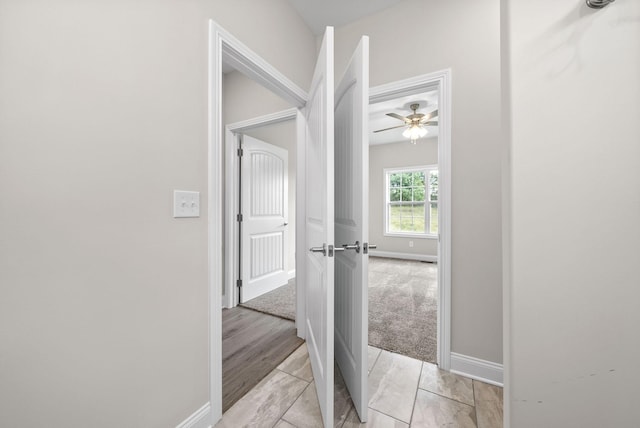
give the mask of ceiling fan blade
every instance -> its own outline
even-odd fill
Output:
[[[410,122],[410,120],[405,117],[395,113],[387,113],[386,115],[403,121],[406,122]]]
[[[400,128],[406,127],[406,125],[398,125],[400,126],[389,127],[391,128],[386,128],[374,131],[372,132],[376,133],[389,130]]]
[[[430,122],[426,122],[421,125],[430,126],[438,126],[438,121],[428,121]]]
[[[437,109],[425,115],[420,121],[423,123],[433,118],[438,116],[438,111]]]

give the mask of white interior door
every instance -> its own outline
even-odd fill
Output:
[[[287,150],[245,135],[242,138],[241,177],[241,199],[242,209],[241,236],[241,277],[242,281],[241,298],[242,303],[286,284],[288,280],[288,154]]]
[[[305,140],[305,249],[306,253],[305,266],[305,308],[306,339],[322,417],[326,427],[333,427],[334,373],[334,260],[332,249],[334,241],[334,111],[333,92],[334,88],[333,67],[333,27],[327,27],[320,50],[309,94],[309,99],[304,111],[306,121]]]
[[[369,54],[369,39],[364,35],[355,51],[344,76],[338,84],[335,94],[335,237],[336,246],[343,246],[344,250],[336,253],[335,264],[335,357],[361,421],[366,422],[368,403],[367,368],[368,324],[368,158]]]

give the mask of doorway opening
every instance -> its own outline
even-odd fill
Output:
[[[255,127],[244,129],[242,123],[228,124],[227,152],[235,157],[227,156],[227,182],[226,186],[228,246],[230,250],[226,254],[225,306],[229,308],[239,305],[294,321],[296,317],[296,262],[295,258],[296,238],[296,120],[285,119],[286,111],[279,122],[253,120],[257,122]],[[292,110],[290,116],[296,117]]]
[[[437,363],[443,370],[450,370],[451,242],[451,74],[449,69],[370,88],[370,238],[378,246],[371,254],[369,274],[370,288],[370,343],[420,360]],[[426,136],[402,135],[409,127],[416,112],[424,115]],[[392,310],[394,314],[394,322],[390,322]]]
[[[449,158],[446,144],[441,135],[447,136],[447,129],[439,123],[442,107],[447,108],[448,101],[442,89],[447,72],[434,76],[430,75],[373,88],[370,106],[369,137],[370,241],[378,246],[371,254],[369,273],[369,345],[441,365],[445,370],[448,363],[448,336],[442,332],[448,330],[448,288],[440,286],[450,279],[446,264],[439,263],[440,251],[448,251],[449,244],[440,237],[449,236],[449,201],[445,198],[449,183],[439,166]],[[289,285],[255,299],[255,309],[290,319],[295,319],[295,290]],[[402,133],[406,127],[395,118],[387,116],[387,112],[407,117],[413,104],[420,105],[416,112],[428,115],[438,111],[429,121],[428,133],[413,144]],[[388,127],[396,128],[386,132],[373,132]],[[263,119],[255,118],[252,123],[260,123]],[[450,171],[445,165],[444,174]],[[445,112],[444,125],[448,121]],[[233,125],[234,130],[242,125]]]
[[[438,258],[439,214],[438,205],[439,89],[435,88],[423,92],[411,93],[369,105],[369,135],[370,241],[377,243],[377,249],[371,251],[369,270],[369,345],[431,363],[437,363]]]
[[[222,412],[222,361],[221,357],[222,337],[221,314],[224,277],[224,254],[231,249],[224,247],[224,189],[222,100],[222,63],[232,66],[253,80],[260,83],[295,106],[298,138],[298,158],[307,161],[314,152],[300,143],[310,136],[312,141],[321,142],[323,137],[333,131],[333,116],[331,110],[333,103],[333,76],[329,69],[333,63],[332,30],[328,31],[331,37],[330,50],[321,47],[321,73],[316,73],[319,80],[311,84],[311,93],[307,94],[228,33],[212,22],[210,27],[209,120],[209,159],[208,224],[210,295],[209,307],[210,321],[210,420],[214,422],[220,419]],[[450,287],[448,262],[450,258],[449,237],[449,198],[445,197],[449,190],[450,152],[449,136],[450,130],[450,71],[446,71],[370,89],[370,102],[377,102],[431,87],[440,87],[440,112],[446,112],[441,121],[442,147],[439,151],[440,187],[443,202],[439,208],[440,245],[438,274],[440,278],[438,318],[439,342],[439,362],[445,370],[449,370],[449,317]],[[314,373],[321,363],[320,379],[314,379],[321,406],[329,415],[333,412],[330,405],[333,368],[332,362],[333,340],[318,343],[323,347],[321,353],[317,345],[309,348]],[[305,337],[316,332],[329,335],[330,329],[322,329],[322,323],[305,313],[305,304],[300,304],[311,298],[304,288],[298,288],[297,307],[298,336]],[[310,235],[311,231],[299,228],[302,233],[297,233],[297,248],[311,248],[314,253],[322,252],[327,258],[332,252],[332,234],[322,239]],[[309,257],[307,252],[297,252],[296,276],[314,280],[314,276],[307,271],[304,259]],[[298,178],[297,212],[300,218],[307,218],[307,205],[299,203],[305,197],[299,193],[307,174],[316,177],[320,176],[307,172]],[[332,293],[327,292],[324,303],[330,304]],[[322,241],[328,242],[327,250],[321,245]],[[300,320],[308,321],[309,327],[305,326]],[[323,96],[315,98],[321,89]],[[306,116],[300,109],[306,106]],[[316,134],[310,135],[311,131],[323,131]],[[325,388],[319,391],[318,384]],[[321,100],[332,100],[325,103]]]

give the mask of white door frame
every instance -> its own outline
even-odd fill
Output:
[[[439,219],[438,266],[438,303],[437,326],[437,362],[441,369],[450,371],[451,353],[451,116],[451,69],[439,71],[370,88],[370,104],[436,89],[439,91],[438,111],[439,109],[438,164],[439,181],[438,185],[439,199],[438,203]]]
[[[222,335],[221,322],[223,278],[221,274],[224,261],[223,205],[225,194],[222,148],[224,143],[222,116],[222,62],[232,66],[253,80],[261,84],[294,105],[297,125],[297,165],[304,159],[304,138],[305,132],[304,117],[300,110],[307,102],[308,94],[298,86],[212,20],[209,20],[208,100],[208,175],[207,188],[208,246],[209,327],[210,419],[212,426],[222,417]],[[439,131],[438,148],[441,201],[439,207],[439,225],[440,229],[439,252],[438,360],[441,368],[450,370],[451,280],[451,70],[437,72],[378,86],[370,89],[370,104],[430,89],[439,88]],[[304,171],[298,171],[296,179],[296,219],[305,218],[303,192],[305,181]],[[303,251],[296,251],[296,276],[304,277]],[[296,319],[304,320],[304,297],[298,289]],[[304,247],[304,228],[296,221],[296,249]],[[261,117],[253,120],[244,122],[244,126],[261,126]],[[304,330],[302,325],[298,326],[298,335],[304,339]]]
[[[236,284],[236,280],[238,269],[238,241],[239,233],[236,217],[239,198],[239,190],[238,176],[239,160],[237,153],[239,135],[251,129],[297,119],[297,109],[293,108],[247,120],[226,125],[225,130],[225,177],[225,199],[226,203],[225,212],[225,265],[224,298],[223,307],[230,308],[237,306],[238,296]]]
[[[222,416],[222,292],[224,284],[222,272],[224,260],[223,206],[225,194],[222,148],[224,143],[222,116],[222,64],[226,63],[255,81],[261,84],[296,107],[298,160],[304,153],[304,121],[300,108],[304,107],[308,97],[307,93],[212,20],[209,20],[208,97],[208,178],[207,182],[208,214],[208,277],[209,299],[208,305],[209,319],[209,361],[210,391],[209,395],[210,421],[212,427]],[[296,218],[304,218],[304,211],[300,212],[300,206],[304,207],[304,197],[297,189]],[[299,258],[300,251],[296,251],[296,274],[304,277],[304,267]],[[304,233],[296,232],[296,247],[301,248],[304,244]],[[304,319],[304,312],[301,317],[300,311],[304,311],[304,305],[298,304],[297,319]],[[298,335],[304,338],[304,330],[298,327]],[[304,188],[304,177],[297,183]]]

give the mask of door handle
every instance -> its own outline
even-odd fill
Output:
[[[326,256],[327,250],[326,244],[323,243],[322,247],[312,247],[308,250],[311,252],[320,252],[324,255]]]
[[[332,245],[327,246],[324,242],[322,247],[312,247],[308,250],[311,252],[319,252],[323,254],[325,256],[327,256],[327,252],[329,257],[334,257],[334,253],[337,252],[345,251],[345,249],[341,247],[335,247]]]
[[[335,251],[335,253],[344,251],[345,249],[341,247],[334,247],[333,245],[329,245],[328,250],[328,255],[329,257],[333,257]]]
[[[288,222],[286,222],[282,225],[285,226],[289,225],[288,224]]]
[[[359,241],[356,241],[355,244],[350,245],[348,244],[343,244],[342,247],[345,250],[355,250],[357,254],[358,253],[360,252],[360,245]]]
[[[370,244],[365,242],[364,244],[363,242],[363,254],[367,254],[369,253],[369,249],[376,249],[378,245],[374,244]]]

